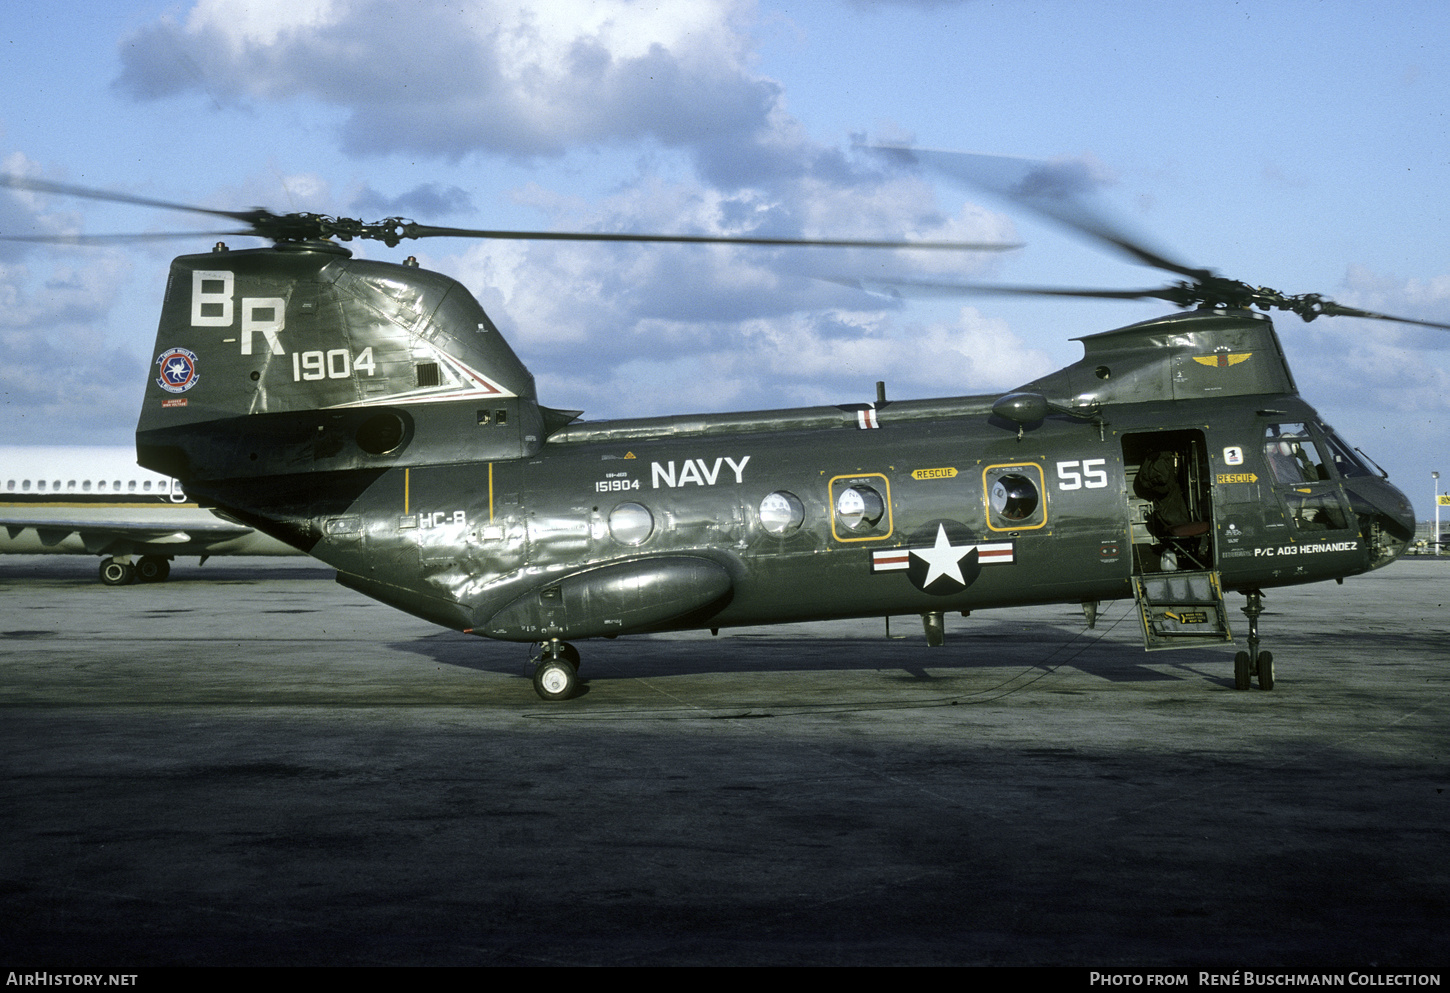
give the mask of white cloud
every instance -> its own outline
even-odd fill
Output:
[[[1349,291],[1338,298],[1339,303],[1394,316],[1450,324],[1450,274],[1444,274],[1425,279],[1406,279],[1380,274],[1362,265],[1351,265],[1347,270],[1344,282]],[[1433,340],[1441,342],[1441,347],[1450,347],[1450,332],[1440,332]]]
[[[1038,378],[1053,366],[1046,354],[1029,348],[1000,321],[985,319],[972,308],[963,308],[956,320],[920,325],[877,314],[843,311],[791,314],[734,325],[701,345],[698,326],[669,322],[643,322],[631,331],[656,344],[655,350],[618,351],[615,340],[593,341],[583,353],[553,357],[535,367],[542,401],[553,406],[583,407],[591,418],[641,416],[726,409],[766,409],[873,401],[875,381],[885,381],[892,399],[999,392]],[[694,340],[696,347],[679,347]]]
[[[282,5],[202,0],[179,22],[158,21],[126,40],[119,87],[142,99],[202,91],[224,102],[303,100],[340,110],[342,144],[353,155],[409,152],[453,160],[473,155],[529,157],[611,146],[682,152],[696,168],[693,178],[661,179],[644,164],[603,200],[530,185],[514,198],[545,212],[553,230],[958,241],[1013,241],[1011,223],[971,205],[949,216],[924,177],[886,169],[876,158],[815,143],[784,107],[779,85],[753,71],[752,5],[744,0],[690,0],[668,4],[567,0],[541,8],[493,0],[451,9],[351,0]],[[457,277],[476,295],[537,379],[543,403],[586,407],[593,416],[629,416],[714,408],[773,407],[870,399],[875,379],[889,379],[897,396],[941,395],[1015,386],[1047,371],[1048,361],[969,308],[944,323],[908,325],[869,298],[810,275],[982,279],[994,263],[988,256],[957,253],[493,241],[470,244],[427,242],[416,250],[424,265]],[[396,191],[366,188],[355,196],[375,205],[402,200]],[[299,195],[292,209],[327,210]],[[178,71],[178,52],[194,70]]]
[[[473,292],[538,378],[543,402],[616,415],[646,413],[629,402],[659,402],[664,384],[681,377],[692,381],[689,410],[709,397],[736,407],[842,401],[842,383],[889,372],[917,394],[966,391],[969,385],[1016,385],[1045,370],[1036,355],[1009,341],[1001,323],[988,324],[966,309],[955,326],[912,327],[907,342],[891,339],[903,331],[871,297],[809,276],[855,273],[978,276],[993,263],[981,254],[758,247],[483,242],[468,246],[456,256],[427,255],[424,264],[457,277]],[[930,189],[913,179],[857,177],[855,186],[808,177],[772,187],[725,192],[697,184],[642,180],[595,204],[535,189],[527,194],[569,228],[610,231],[662,231],[691,234],[771,234],[981,241],[1011,233],[1001,218],[971,209],[949,219],[937,213]]]
[[[455,159],[475,151],[524,156],[557,155],[572,147],[652,141],[691,151],[705,172],[736,179],[781,167],[774,130],[781,88],[749,71],[751,41],[743,28],[751,6],[735,0],[683,0],[666,4],[574,0],[539,9],[510,2],[480,2],[457,7],[434,7],[369,0],[255,3],[250,0],[201,0],[181,23],[164,18],[123,40],[118,88],[140,99],[156,99],[199,90],[218,101],[304,99],[339,108],[347,115],[341,131],[346,149],[363,155],[410,151]]]
[[[107,340],[104,327],[129,268],[122,253],[97,249],[82,256],[84,262],[58,261],[39,253],[36,265],[0,264],[0,409],[11,441],[38,443],[53,440],[58,425],[72,425],[92,436],[132,422],[144,381],[143,361]]]

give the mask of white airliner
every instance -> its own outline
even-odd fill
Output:
[[[190,501],[178,482],[137,466],[131,447],[84,447],[0,446],[0,554],[85,554],[105,556],[100,565],[100,580],[109,585],[164,581],[170,573],[170,562],[175,556],[198,555],[202,562],[212,555],[296,555],[296,550],[244,525],[220,517]]]

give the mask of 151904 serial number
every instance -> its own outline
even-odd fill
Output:
[[[608,479],[595,482],[595,490],[600,493],[629,491],[640,489],[640,480],[618,479]]]

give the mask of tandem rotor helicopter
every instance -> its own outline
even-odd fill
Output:
[[[1181,264],[1130,239],[1055,185],[1045,163],[890,148],[881,152],[955,169],[1180,281],[1144,291],[915,284],[918,290],[1166,300],[1185,311],[1084,337],[1081,361],[1000,395],[886,401],[793,409],[596,421],[539,403],[532,376],[465,286],[416,264],[355,259],[338,241],[440,237],[830,246],[969,250],[1013,246],[479,230],[431,227],[393,217],[373,224],[312,214],[213,210],[17,177],[0,178],[3,186],[221,216],[244,226],[224,233],[271,239],[272,247],[181,256],[172,261],[136,441],[139,464],[180,480],[194,499],[330,564],[341,584],[446,628],[533,645],[533,685],[543,699],[566,700],[578,691],[579,640],[651,632],[912,613],[922,616],[928,645],[942,645],[946,612],[1038,604],[1080,603],[1090,625],[1102,600],[1135,599],[1146,650],[1232,644],[1225,592],[1246,597],[1247,649],[1234,657],[1235,687],[1274,686],[1273,655],[1259,648],[1264,589],[1342,578],[1386,566],[1402,554],[1416,531],[1411,503],[1300,398],[1267,310],[1440,325],[1344,307],[1317,295],[1288,296]],[[14,240],[108,241],[126,236],[18,237]]]

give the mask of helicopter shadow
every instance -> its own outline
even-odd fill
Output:
[[[1005,669],[1035,677],[1065,668],[1119,684],[1205,680],[1232,687],[1231,667],[1222,678],[1206,675],[1204,668],[1223,666],[1232,659],[1223,650],[1187,649],[1145,657],[1140,644],[1047,622],[1029,627],[1013,622],[974,622],[967,631],[949,632],[946,645],[929,649],[920,636],[903,636],[778,633],[773,629],[745,629],[718,637],[693,632],[580,641],[576,646],[582,655],[581,674],[586,681],[667,677],[688,674],[739,675],[792,672],[878,673],[886,682],[918,685],[952,681],[975,675],[1001,676]],[[504,675],[529,675],[532,645],[488,641],[451,632],[442,632],[411,641],[393,643],[390,648],[422,656],[438,664]]]

